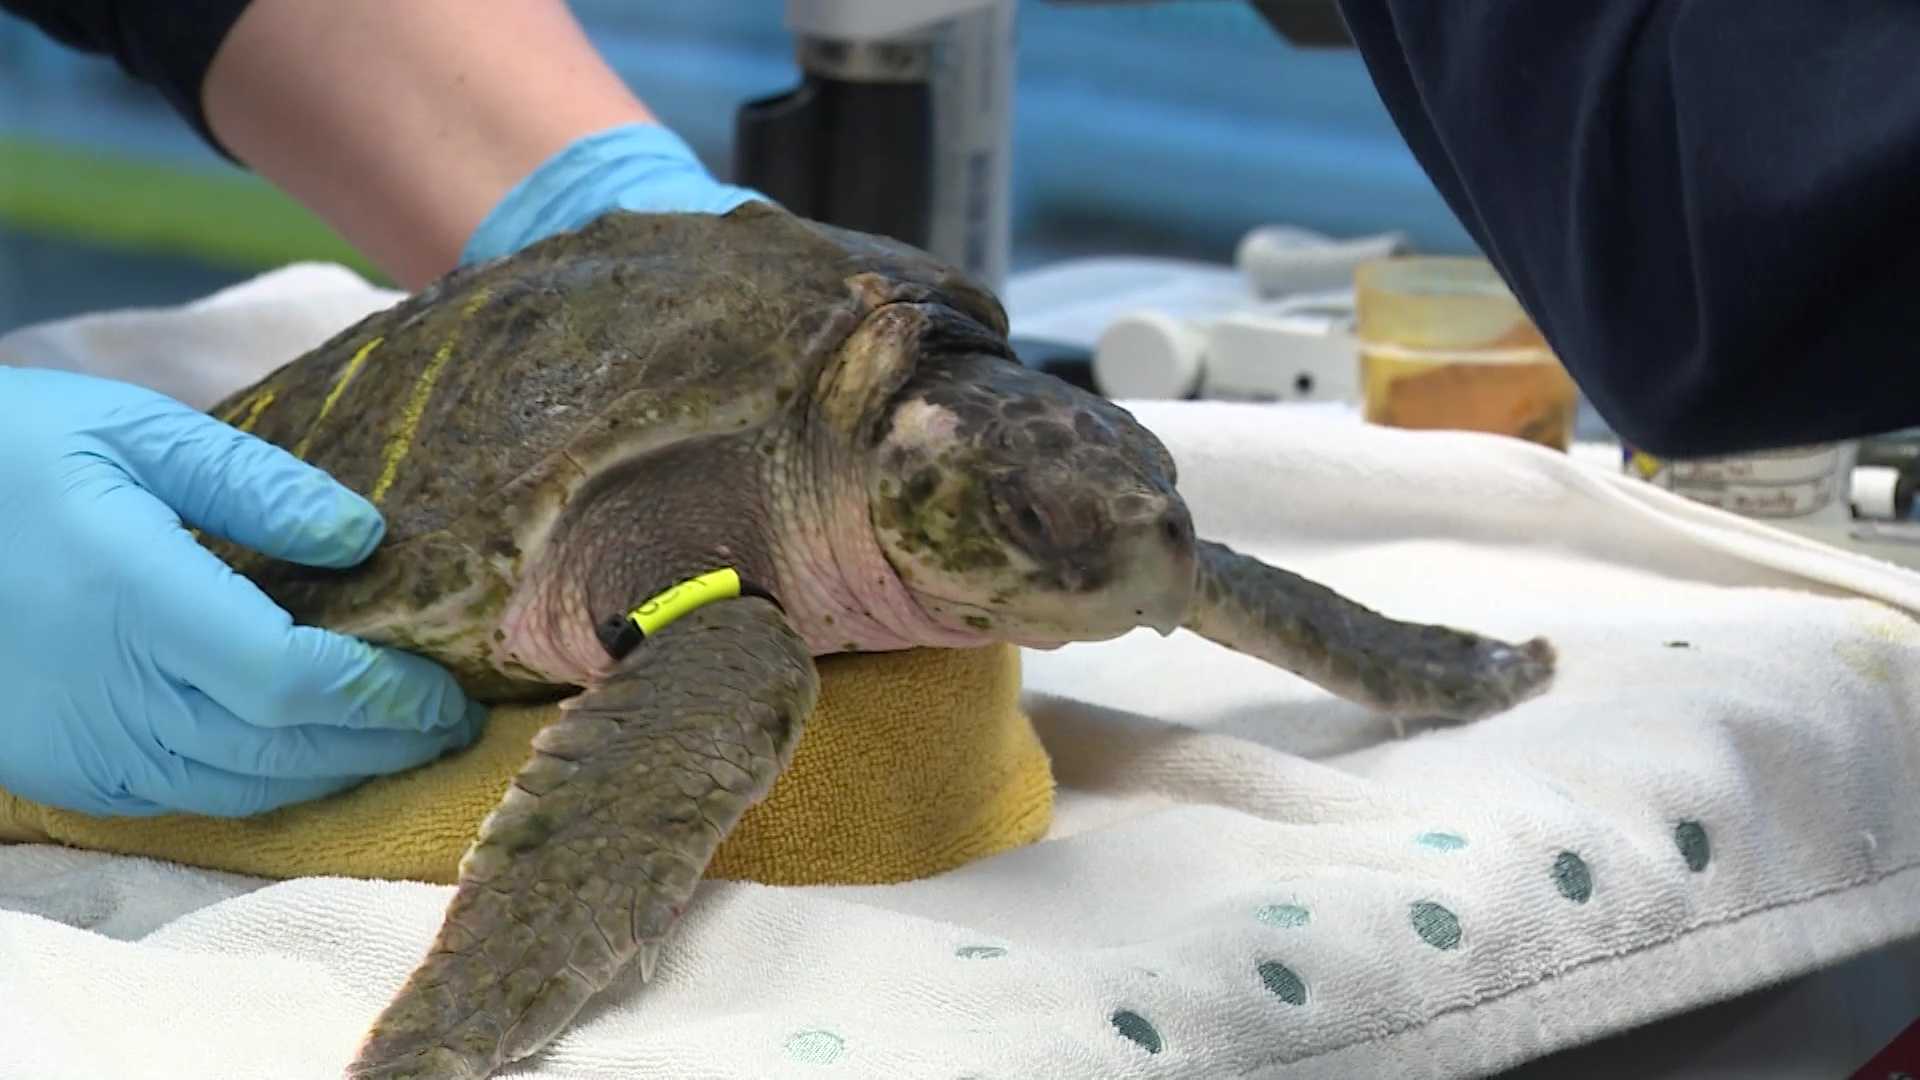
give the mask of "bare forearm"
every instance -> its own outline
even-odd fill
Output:
[[[562,0],[329,0],[253,0],[217,53],[205,80],[204,105],[213,132],[235,156],[318,213],[406,288],[417,288],[453,268],[473,229],[524,175],[579,136],[621,124],[653,121],[649,111],[602,62]]]

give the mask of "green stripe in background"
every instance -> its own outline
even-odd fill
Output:
[[[343,264],[376,282],[385,280],[371,264],[312,213],[259,178],[74,149],[32,139],[0,138],[0,225],[152,253],[186,256],[219,265],[262,270],[301,260],[323,260]]]

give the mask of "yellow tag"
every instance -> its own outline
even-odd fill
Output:
[[[657,595],[631,611],[628,617],[643,635],[652,635],[670,623],[711,602],[739,597],[741,590],[741,578],[735,569],[725,568],[706,573],[682,582]]]
[[[1642,451],[1635,450],[1631,452],[1628,458],[1628,464],[1630,468],[1639,478],[1650,480],[1665,468],[1665,464],[1659,459]]]

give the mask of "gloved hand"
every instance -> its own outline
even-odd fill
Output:
[[[615,208],[647,212],[698,212],[723,214],[750,200],[768,200],[756,191],[715,181],[682,138],[659,124],[631,124],[584,136],[541,164],[510,191],[478,227],[461,255],[462,266],[511,253],[543,238],[583,226],[604,213]]]
[[[196,542],[181,521],[272,556],[320,567],[350,567],[369,556],[385,532],[374,506],[288,453],[160,395],[131,385],[58,371],[0,367],[0,787],[31,800],[99,815],[149,815],[173,810],[236,817],[337,791],[367,777],[423,763],[473,740],[484,718],[443,669],[427,660],[293,622],[289,615]]]

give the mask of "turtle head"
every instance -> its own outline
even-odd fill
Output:
[[[1169,633],[1185,619],[1196,583],[1196,542],[1189,512],[1175,489],[1175,467],[1163,445],[1122,408],[1004,356],[981,350],[921,355],[911,375],[885,405],[868,471],[868,496],[878,544],[927,614],[953,629],[1037,647],[1111,638],[1143,625]]]

